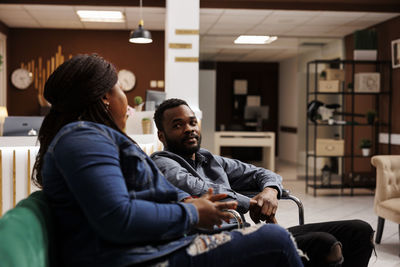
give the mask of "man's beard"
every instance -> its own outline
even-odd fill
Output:
[[[192,135],[188,135],[182,140],[177,141],[169,139],[165,134],[166,146],[167,144],[167,150],[176,154],[187,157],[190,157],[200,149],[201,141],[201,135],[199,134],[200,135],[194,134],[196,135],[190,134]],[[197,146],[187,147],[184,144],[185,141],[194,137],[197,141]]]

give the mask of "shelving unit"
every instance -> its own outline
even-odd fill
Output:
[[[306,194],[309,188],[313,189],[313,193],[315,197],[318,189],[341,189],[341,193],[348,188],[352,196],[355,188],[368,188],[373,189],[375,185],[375,175],[374,171],[365,172],[362,167],[366,166],[370,169],[370,157],[363,156],[356,148],[360,139],[360,135],[368,135],[372,141],[371,154],[391,154],[391,142],[390,138],[391,130],[392,88],[392,71],[390,61],[365,61],[343,60],[316,60],[307,63],[307,92],[306,97],[307,105],[313,100],[321,101],[321,99],[335,102],[341,105],[340,109],[335,117],[347,124],[330,124],[326,121],[318,121],[312,122],[308,117],[306,123]],[[319,75],[326,65],[335,65],[345,72],[345,79],[339,83],[339,92],[319,92]],[[364,72],[380,72],[380,92],[355,92],[354,86],[350,89],[346,86],[350,83],[354,85],[355,74]],[[317,155],[317,138],[333,138],[335,134],[344,140],[344,154],[331,156]],[[317,171],[317,160],[329,158],[337,162],[337,168],[338,172],[328,184],[322,182]],[[378,120],[371,124],[367,123],[366,118],[359,116],[366,113],[366,106],[376,111]],[[389,139],[387,145],[379,144],[379,135],[382,131],[388,133]]]

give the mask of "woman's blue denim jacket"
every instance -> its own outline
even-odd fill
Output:
[[[90,122],[79,121],[65,125],[53,139],[45,155],[42,171],[43,181],[43,190],[49,199],[55,218],[56,237],[61,259],[66,266],[124,266],[163,256],[190,244],[194,237],[186,235],[198,221],[198,214],[194,205],[178,201],[190,195],[175,187],[166,180],[149,157],[127,137],[104,125]]]

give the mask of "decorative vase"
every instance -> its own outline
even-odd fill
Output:
[[[143,134],[150,134],[151,132],[151,120],[142,120],[142,128]]]
[[[138,112],[142,111],[144,103],[142,103],[140,104],[135,106],[135,110]]]
[[[362,148],[362,154],[364,157],[368,157],[370,154],[370,148]]]

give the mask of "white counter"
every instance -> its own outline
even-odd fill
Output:
[[[271,171],[275,170],[275,132],[260,132],[230,131],[223,131],[221,132],[215,132],[215,154],[220,155],[220,148],[224,146],[229,147],[263,147],[263,166]]]

